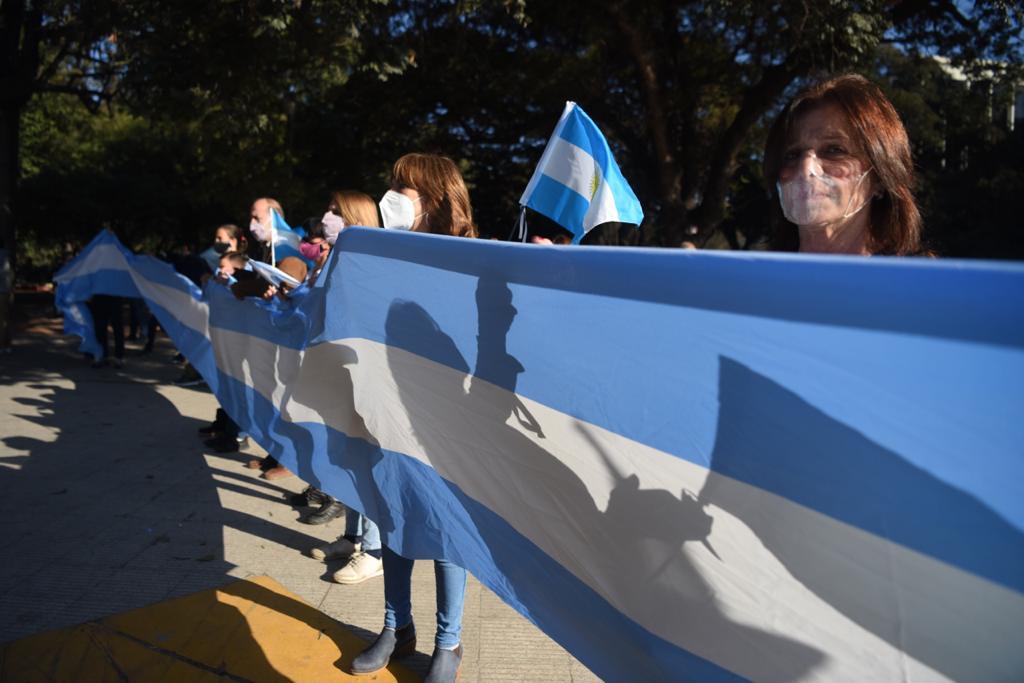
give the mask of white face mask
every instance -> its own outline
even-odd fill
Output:
[[[270,226],[265,225],[253,218],[250,223],[250,231],[258,242],[267,243],[270,241],[272,233]]]
[[[411,230],[414,223],[422,214],[416,215],[414,201],[404,194],[389,189],[379,203],[383,224],[385,229]]]
[[[324,240],[333,247],[340,232],[346,227],[344,219],[329,210],[324,215],[321,220],[323,227]]]
[[[797,176],[785,183],[777,182],[776,186],[782,211],[787,220],[799,226],[817,224],[837,220],[834,216],[834,208],[838,202],[841,193],[840,180],[824,172],[820,165],[816,163],[809,176]],[[872,167],[861,174],[850,191],[850,197],[844,210],[838,220],[845,220],[856,214],[870,202],[870,196],[852,211],[851,206],[857,190],[864,179],[871,172]]]

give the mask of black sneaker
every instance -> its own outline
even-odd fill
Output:
[[[322,504],[319,509],[302,520],[305,524],[316,525],[324,524],[337,518],[342,516],[345,511],[345,506],[332,497],[327,496],[328,500]]]
[[[289,494],[286,498],[289,503],[295,507],[320,506],[329,499],[328,495],[311,485],[299,493],[295,493]]]

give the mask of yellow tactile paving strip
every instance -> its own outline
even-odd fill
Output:
[[[356,677],[345,673],[348,664],[367,644],[336,621],[303,602],[267,576],[253,578],[72,627],[44,633],[0,645],[0,681],[88,681],[92,683],[133,681],[156,682],[254,681],[417,681],[419,676],[395,663],[374,675]]]

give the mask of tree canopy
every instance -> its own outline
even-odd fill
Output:
[[[407,151],[436,151],[453,157],[465,173],[482,233],[505,238],[517,214],[517,202],[566,99],[576,100],[602,128],[648,216],[640,231],[609,226],[594,241],[676,247],[684,237],[709,247],[750,248],[763,237],[770,193],[764,188],[760,161],[766,128],[787,97],[811,79],[827,73],[857,71],[880,83],[897,105],[914,144],[927,235],[944,255],[1024,258],[1024,243],[1014,229],[1024,205],[1024,134],[1004,112],[1024,88],[1024,10],[1012,2],[953,3],[946,0],[780,2],[599,0],[595,2],[300,0],[37,2],[3,2],[4,87],[0,200],[15,213],[0,212],[0,227],[39,258],[64,240],[85,240],[106,224],[140,249],[206,242],[216,224],[245,221],[251,198],[268,195],[281,199],[291,223],[323,212],[332,189],[351,188],[381,195],[392,161]]]

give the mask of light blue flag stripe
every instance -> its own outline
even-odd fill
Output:
[[[607,680],[821,677],[841,681],[909,677],[1011,680],[1024,662],[1013,635],[1024,614],[1024,507],[1020,495],[1024,357],[1024,268],[996,264],[601,249],[559,250],[355,229],[345,231],[323,275],[294,307],[237,301],[225,290],[209,285],[202,301],[164,265],[123,254],[136,283],[179,283],[178,298],[168,298],[169,287],[147,292],[159,319],[188,347],[227,411],[281,462],[377,521],[389,545],[413,557],[446,557],[462,564]],[[80,258],[97,266],[62,271],[58,301],[69,306],[98,287],[122,288],[126,280],[97,252]],[[199,312],[209,309],[209,337]]]
[[[544,207],[543,213],[561,225],[580,225],[589,207],[589,199],[583,196],[543,174],[536,184],[528,204],[531,208],[538,207]]]

